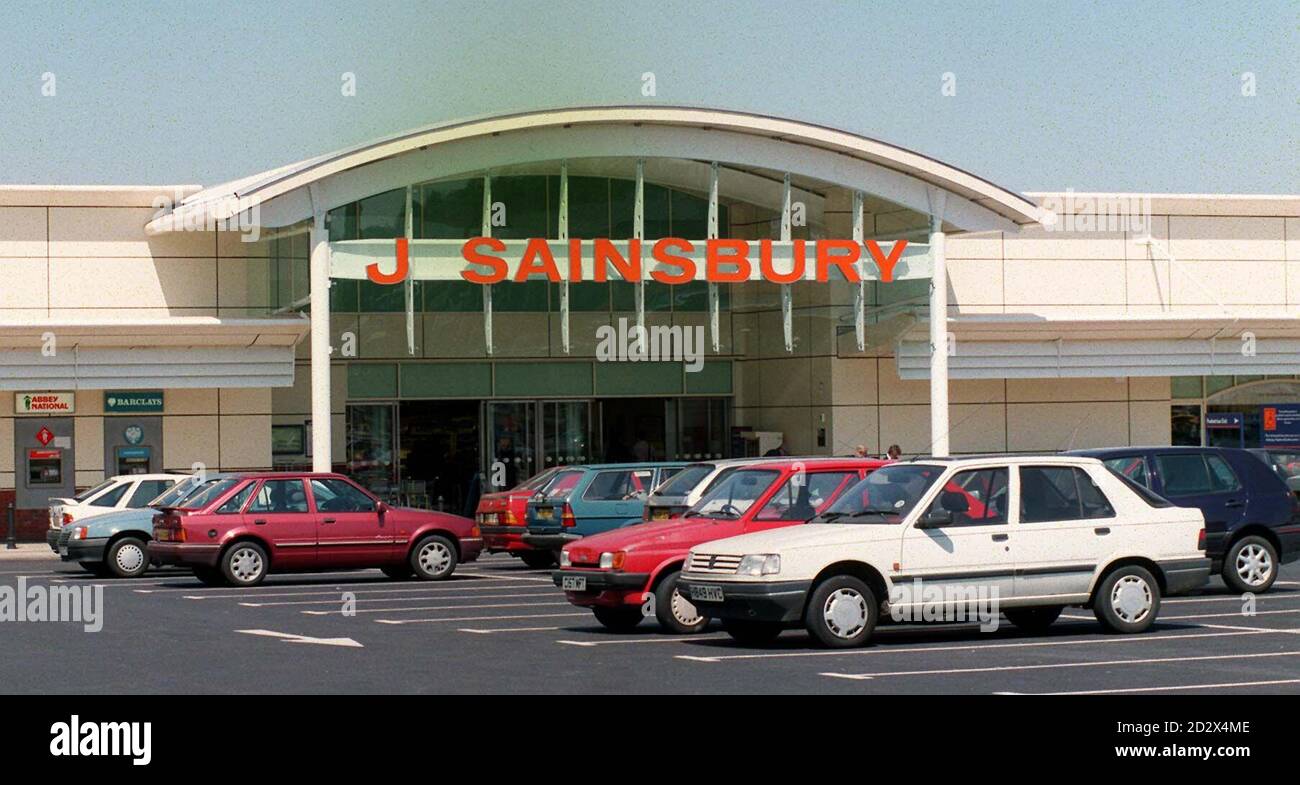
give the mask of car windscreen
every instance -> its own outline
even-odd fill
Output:
[[[910,464],[890,464],[877,469],[843,493],[841,497],[824,512],[812,519],[809,523],[900,523],[946,470],[942,465]]]
[[[707,463],[691,464],[683,468],[679,472],[657,488],[653,493],[663,496],[684,496],[689,493],[714,470],[715,465]]]
[[[684,517],[739,518],[760,498],[761,498],[780,476],[780,472],[775,470],[738,470],[728,475],[726,479],[719,483],[684,514]]]
[[[99,484],[71,497],[74,502],[83,502],[91,498],[99,493],[115,484],[116,480],[109,479]]]
[[[171,507],[191,493],[201,484],[197,479],[192,477],[178,481],[146,505],[150,507]]]
[[[237,478],[230,478],[210,481],[190,495],[180,500],[175,506],[180,509],[195,510],[204,508],[243,481]]]

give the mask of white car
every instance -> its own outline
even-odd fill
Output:
[[[113,476],[103,482],[72,497],[51,498],[49,502],[49,531],[55,540],[63,526],[80,519],[117,510],[141,508],[179,481],[185,479],[190,475],[157,473]],[[51,540],[51,548],[56,547]]]
[[[643,511],[643,520],[662,520],[679,516],[692,507],[710,490],[715,487],[720,478],[738,469],[767,462],[798,459],[783,457],[749,457],[751,458],[721,459],[689,464],[677,471],[667,480],[654,489],[647,498]],[[828,456],[807,456],[811,458],[825,458]]]
[[[1096,459],[1048,454],[949,459],[918,459],[879,468],[842,495],[828,510],[804,525],[746,534],[699,545],[689,555],[678,586],[703,615],[719,618],[735,639],[756,644],[774,639],[785,627],[802,623],[816,641],[833,648],[865,644],[882,615],[895,620],[967,620],[991,606],[995,622],[1000,611],[1018,628],[1041,631],[1054,621],[1065,606],[1089,606],[1108,631],[1131,633],[1147,630],[1158,614],[1162,594],[1184,591],[1207,582],[1211,565],[1204,552],[1204,518],[1198,509],[1177,507],[1112,472]]]

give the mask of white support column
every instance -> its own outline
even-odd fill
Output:
[[[559,191],[558,228],[558,239],[567,242],[569,238],[569,209],[568,176],[567,162],[563,162],[561,167]],[[562,276],[559,286],[560,310],[560,321],[562,349],[565,354],[570,354],[570,300],[569,281],[567,276]]]
[[[490,357],[493,353],[493,317],[492,284],[486,284],[482,285],[483,299],[485,345],[486,353]],[[491,176],[485,173],[484,178],[482,212],[481,236],[490,238],[492,233],[491,214],[492,207],[491,192]]]
[[[414,303],[414,278],[413,271],[408,267],[407,276],[404,282],[406,322],[406,331],[408,346],[408,355],[415,356]],[[413,187],[408,185],[405,194],[405,220],[404,235],[409,243],[413,238]]]
[[[862,254],[858,262],[859,280],[854,300],[855,308],[855,329],[856,343],[858,351],[865,351],[865,335],[866,283],[866,255]],[[857,245],[862,246],[864,241],[864,192],[855,190],[853,195],[852,232],[852,238]]]
[[[310,248],[309,278],[310,282],[310,350],[312,467],[315,472],[328,472],[332,470],[332,438],[330,360],[332,349],[330,345],[330,251],[325,211],[312,189],[313,221],[309,234]]]
[[[782,284],[780,290],[784,343],[786,352],[793,352],[793,337],[792,290],[790,284]],[[788,244],[792,239],[792,221],[791,178],[790,174],[786,172],[783,183],[782,212],[780,230],[780,241]]]
[[[948,396],[949,387],[948,366],[947,291],[945,250],[944,245],[945,235],[942,228],[942,198],[937,215],[932,215],[929,241],[933,262],[933,273],[930,292],[929,315],[931,355],[930,372],[931,454],[937,457],[944,457],[950,454]]]
[[[644,159],[638,159],[636,163],[634,215],[634,239],[644,240]],[[638,335],[644,335],[645,319],[645,293],[644,270],[641,279],[635,282],[635,313]]]
[[[716,239],[719,235],[719,177],[720,165],[716,161],[711,163],[710,170],[707,239]],[[719,285],[710,281],[707,285],[710,331],[712,347],[715,353],[720,352],[720,304]]]

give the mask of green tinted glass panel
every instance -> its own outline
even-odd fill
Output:
[[[585,239],[610,236],[610,213],[609,180],[605,178],[583,177],[569,177],[569,237]]]
[[[491,396],[491,366],[487,363],[403,363],[401,367],[401,395],[407,398],[453,397],[485,398]]]
[[[592,394],[592,364],[564,362],[560,363],[496,363],[495,396],[505,396],[569,395],[587,396]]]
[[[600,312],[608,312],[610,308],[610,283],[581,282],[569,284],[571,311]],[[559,287],[554,285],[551,296],[552,310],[559,311]]]
[[[1197,376],[1171,377],[1171,394],[1174,399],[1198,399],[1203,396],[1202,387],[1202,377]]]
[[[635,395],[678,394],[682,392],[682,365],[678,363],[652,362],[604,362],[595,364],[596,395]]]
[[[397,396],[397,366],[393,364],[358,363],[353,361],[347,365],[347,386],[349,399],[360,398],[388,398]]]
[[[367,280],[358,281],[359,291],[359,310],[363,312],[397,312],[405,310],[405,301],[404,284],[377,284]],[[417,303],[419,295],[420,283],[416,282],[416,289]]]
[[[357,239],[356,204],[352,203],[334,209],[327,213],[327,224],[330,241],[336,241]]]
[[[471,283],[467,281],[432,281],[424,283],[423,292],[424,311],[463,312],[477,312],[482,310],[483,296],[481,285]]]
[[[707,237],[708,200],[678,191],[673,191],[671,197],[671,236],[695,240]]]
[[[360,239],[379,239],[400,237],[404,235],[405,211],[405,189],[397,189],[360,200],[357,204],[358,214],[358,231]]]
[[[482,228],[482,212],[483,178],[426,184],[421,190],[421,209],[416,236],[428,239],[463,239],[480,236]]]
[[[330,300],[330,307],[332,312],[349,313],[357,311],[359,304],[358,281],[346,279],[336,279],[331,281]]]
[[[1233,386],[1233,377],[1229,376],[1209,376],[1205,378],[1205,392],[1206,396],[1212,395],[1217,392],[1227,389]]]
[[[491,193],[493,203],[505,205],[505,226],[493,226],[493,236],[505,239],[522,239],[547,236],[547,178],[543,176],[503,176],[492,180]]]
[[[528,281],[523,283],[505,282],[494,286],[492,297],[493,311],[510,312],[546,312],[548,308],[548,288],[552,285],[546,281]]]
[[[671,286],[654,281],[647,281],[645,288],[645,305],[646,311],[670,311],[672,299]],[[635,285],[625,281],[614,281],[609,284],[611,288],[613,297],[613,309],[617,311],[635,311]]]
[[[718,394],[730,394],[732,390],[732,363],[728,361],[710,361],[704,363],[698,372],[684,372],[685,392],[691,394],[711,393]]]
[[[704,281],[694,281],[670,287],[673,304],[673,310],[682,311],[708,311],[708,284]],[[721,302],[721,292],[719,298]]]

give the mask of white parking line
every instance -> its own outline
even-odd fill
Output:
[[[1162,600],[1162,606],[1172,604],[1180,604],[1218,602],[1242,602],[1242,595],[1225,596],[1185,597]],[[1268,593],[1260,595],[1255,595],[1257,602],[1291,600],[1300,600],[1300,592],[1286,592],[1282,593]]]
[[[395,625],[454,622],[483,621],[493,621],[519,619],[533,619],[571,617],[579,616],[588,617],[589,613],[557,613],[553,614],[532,614],[466,617],[439,619],[375,619],[376,623]]]
[[[656,643],[678,643],[690,641],[704,641],[729,639],[728,635],[709,636],[705,637],[692,635],[679,635],[675,636],[659,636],[652,638],[629,638],[613,640],[587,641],[567,640],[557,640],[555,643],[581,647],[591,647],[607,645],[618,645]]]
[[[394,608],[360,609],[347,612],[348,614],[377,613],[400,613],[422,611],[459,610],[463,609],[486,608],[549,607],[570,605],[566,602],[543,602],[539,603],[514,603],[438,606],[429,606],[409,608]],[[308,610],[300,611],[301,614],[318,616],[331,615],[344,615],[345,611],[341,609],[328,611]]]
[[[440,600],[462,600],[528,598],[535,598],[541,596],[535,593],[510,593],[512,594],[450,596],[428,595],[422,595],[410,597],[400,597],[356,598],[355,602],[359,603],[366,602],[372,603],[381,602],[410,602]],[[339,605],[342,600],[340,595],[347,590],[333,593],[335,599],[323,600],[283,601],[271,602],[239,602],[238,605],[245,607],[264,607],[318,605]]]
[[[1178,690],[1195,690],[1233,688],[1257,686],[1269,686],[1287,684],[1300,684],[1300,679],[1280,679],[1276,680],[1241,682],[1229,682],[1206,684],[1176,685],[1167,686],[1074,691],[1046,693],[1015,693],[1019,694],[1064,695],[1092,695],[1160,692]]]
[[[1121,637],[1104,637],[1059,641],[1032,641],[1020,643],[986,643],[952,646],[919,646],[898,648],[877,646],[869,649],[855,649],[820,651],[764,652],[745,654],[702,656],[698,655],[674,655],[678,659],[713,663],[732,660],[813,657],[882,655],[898,653],[915,653],[1023,648],[1153,642],[1157,641],[1219,637],[1245,636],[1286,632],[1282,630],[1262,630],[1258,632],[1242,631],[1156,635],[1137,635]]]
[[[982,667],[901,671],[887,671],[857,674],[833,672],[824,672],[819,675],[828,677],[852,680],[870,680],[886,677],[983,673],[1106,666],[1157,664],[1176,662],[1180,663],[1191,662],[1300,656],[1300,651],[1244,654],[1216,655],[1099,661]]]
[[[478,634],[492,634],[503,633],[526,632],[549,631],[559,630],[564,628],[557,626],[551,626],[547,627],[529,627],[507,628],[461,628],[456,631],[460,632]]]
[[[1180,620],[1223,618],[1250,618],[1256,616],[1292,614],[1300,613],[1300,609],[1287,609],[1283,610],[1257,610],[1249,614],[1240,612],[1230,613],[1202,614],[1162,615],[1158,616],[1157,622]],[[1064,615],[1060,618],[1075,620],[1086,620],[1094,617],[1070,615]]]
[[[387,594],[429,592],[485,591],[498,590],[543,590],[551,587],[537,586],[521,586],[511,583],[496,585],[485,585],[494,582],[488,578],[483,581],[442,583],[408,584],[400,587],[375,588],[363,588],[357,584],[315,584],[317,590],[309,591],[279,592],[263,590],[251,590],[234,593],[186,594],[183,598],[196,600],[217,599],[234,599],[276,597],[304,597],[334,595],[341,591],[347,591],[357,594]],[[267,586],[266,589],[273,590],[276,586]],[[228,592],[230,587],[217,587],[222,588]],[[381,587],[387,584],[379,583]]]

